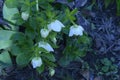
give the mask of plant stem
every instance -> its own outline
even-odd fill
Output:
[[[36,10],[39,11],[39,7],[38,0],[36,0]]]

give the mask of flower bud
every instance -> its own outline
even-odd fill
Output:
[[[45,38],[49,35],[49,30],[45,29],[41,29],[41,31],[40,32],[42,37]]]
[[[52,41],[55,45],[57,41],[55,37],[53,39],[52,37]]]
[[[23,20],[25,20],[26,21],[29,17],[29,13],[27,12],[22,12],[21,16]]]
[[[53,76],[55,74],[55,70],[52,68],[50,68],[49,72],[50,76]]]

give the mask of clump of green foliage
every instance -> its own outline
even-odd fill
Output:
[[[117,78],[118,74],[117,76],[118,68],[119,67],[115,64],[113,63],[115,63],[115,59],[113,57],[109,59],[108,58],[104,58],[97,61],[97,63],[96,68],[98,72],[98,75],[102,75],[111,76],[111,80]]]
[[[87,51],[90,46],[90,40],[87,34],[82,27],[82,26],[76,24],[76,19],[75,14],[77,13],[77,9],[71,10],[65,5],[60,4],[58,3],[54,3],[54,0],[6,0],[4,4],[3,11],[3,18],[10,22],[11,29],[7,28],[6,29],[6,30],[1,29],[0,32],[0,44],[1,54],[0,56],[3,56],[2,54],[5,50],[6,54],[7,55],[3,55],[10,58],[7,58],[6,63],[4,58],[3,57],[0,61],[4,62],[6,65],[8,63],[12,65],[11,57],[8,55],[14,56],[18,67],[24,67],[30,65],[31,62],[34,68],[40,73],[47,69],[49,70],[51,74],[49,75],[54,75],[54,68],[58,66],[56,64],[67,65],[72,61],[78,58],[83,57],[85,56]],[[62,58],[59,59],[61,60],[56,60],[54,54],[61,54]],[[55,53],[57,52],[53,49],[61,49],[60,45],[63,45],[64,47],[61,52]]]

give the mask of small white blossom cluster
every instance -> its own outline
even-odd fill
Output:
[[[46,38],[49,34],[51,31],[58,32],[59,32],[63,29],[62,28],[66,27],[58,20],[56,20],[54,21],[49,24],[48,23],[47,29],[41,29],[40,31],[41,37]],[[73,35],[78,36],[82,36],[83,35],[83,31],[84,31],[83,27],[79,25],[80,26],[76,25],[74,25],[70,27],[69,36],[70,37],[75,36]],[[38,47],[43,48],[47,51],[49,52],[53,52],[54,50],[50,44],[44,41],[40,41],[38,44]],[[37,57],[33,58],[32,61],[33,68],[40,67],[42,65],[42,61],[40,57],[35,58]],[[52,39],[53,43],[57,44],[56,43],[57,41],[55,37]],[[55,72],[50,73],[53,75],[54,73]]]

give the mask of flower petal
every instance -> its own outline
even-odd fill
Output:
[[[71,27],[70,30],[69,35],[70,37],[73,36],[74,32],[73,27]]]
[[[72,26],[70,27],[69,36],[77,35],[76,36],[80,35],[81,37],[83,34],[83,32],[84,30],[82,26]]]
[[[76,30],[74,26],[71,26],[70,29],[69,36],[73,36],[74,35]]]
[[[64,28],[64,26],[60,21],[56,20],[55,21],[50,23],[49,25],[48,23],[48,29],[51,31],[52,30],[56,32],[60,32],[63,26]]]
[[[78,27],[76,27],[72,30],[74,30],[74,35],[78,36],[81,31]]]
[[[56,24],[57,22],[61,27],[65,27],[59,20],[55,20]]]
[[[84,31],[84,28],[83,27],[79,25],[78,28],[82,31]]]
[[[33,68],[40,67],[42,64],[42,59],[39,57],[34,57],[31,62],[33,67]]]
[[[82,36],[83,34],[84,28],[82,26],[78,26],[79,30],[79,35]]]
[[[48,52],[53,51],[54,51],[50,44],[42,41],[40,41],[38,45],[38,47],[41,47],[48,51]]]

